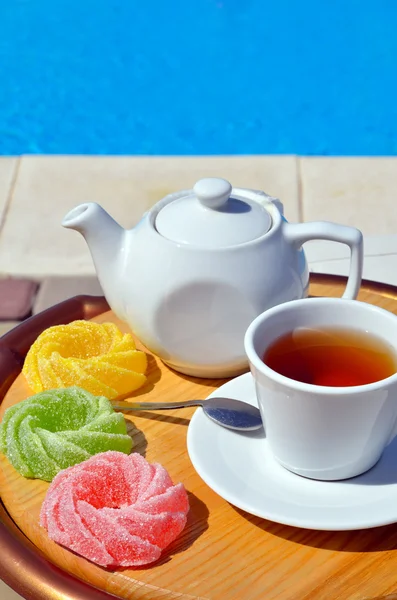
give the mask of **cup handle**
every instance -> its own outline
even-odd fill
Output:
[[[348,245],[351,253],[350,260],[350,266],[348,280],[342,298],[351,299],[356,299],[361,284],[363,265],[363,236],[360,230],[355,228],[329,222],[289,223],[284,221],[284,233],[287,241],[292,245],[299,248],[304,243],[311,240],[320,239],[338,242]]]

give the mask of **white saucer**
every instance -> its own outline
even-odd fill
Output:
[[[188,428],[187,445],[191,461],[198,474],[210,488],[233,505],[249,513],[278,523],[310,529],[325,530],[350,530],[370,528],[397,522],[397,438],[388,446],[378,464],[365,474],[348,480],[333,482],[314,481],[292,474],[276,462],[270,450],[263,430],[247,433],[235,432],[214,424],[199,408],[195,413]],[[252,375],[247,373],[223,385],[211,395],[235,398],[257,405]]]

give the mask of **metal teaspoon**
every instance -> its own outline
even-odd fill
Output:
[[[205,400],[192,400],[177,402],[170,402],[164,403],[158,402],[134,402],[123,405],[112,405],[115,410],[126,411],[162,410],[183,408],[193,406],[201,406],[205,414],[214,422],[226,428],[239,431],[251,431],[256,430],[262,427],[262,421],[260,411],[255,407],[247,403],[238,400],[227,398],[216,397]]]

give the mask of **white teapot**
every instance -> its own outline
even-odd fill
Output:
[[[291,224],[283,217],[281,202],[259,191],[234,188],[224,179],[209,178],[198,181],[193,189],[168,195],[147,212],[132,230],[124,230],[96,203],[82,204],[68,213],[61,224],[83,234],[91,251],[99,280],[109,305],[118,317],[126,321],[145,346],[175,370],[188,375],[213,378],[233,376],[248,369],[243,343],[245,331],[252,320],[260,313],[277,304],[308,296],[309,270],[301,244],[317,238],[345,243],[351,248],[350,272],[343,298],[355,299],[361,283],[363,256],[362,234],[358,229],[326,222]]]

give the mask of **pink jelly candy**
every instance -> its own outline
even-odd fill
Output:
[[[93,562],[105,567],[136,566],[152,563],[158,559],[161,553],[181,532],[185,526],[189,507],[187,494],[182,484],[174,485],[165,468],[156,463],[150,464],[137,452],[130,455],[115,451],[107,451],[58,473],[50,485],[41,509],[40,524],[46,528],[51,539]]]

